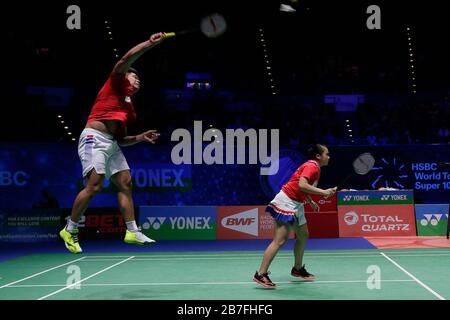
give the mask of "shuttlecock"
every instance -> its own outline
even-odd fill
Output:
[[[280,7],[280,11],[285,12],[296,12],[296,11],[292,6],[285,4],[281,4]]]

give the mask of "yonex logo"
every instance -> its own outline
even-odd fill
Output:
[[[407,195],[405,194],[396,194],[392,195],[382,195],[381,197],[381,201],[393,200],[394,201],[407,201],[408,199]]]
[[[343,199],[343,201],[350,201],[352,198],[352,196],[344,196]]]
[[[213,229],[210,225],[210,221],[211,217],[188,217],[181,216],[177,217],[168,217],[172,230],[194,230]],[[143,223],[142,228],[144,229],[148,229],[152,228],[156,230],[160,229],[163,223],[166,221],[167,217],[147,217],[148,222]]]
[[[258,236],[258,208],[253,208],[255,209],[248,210],[240,213],[225,217],[221,220],[222,226],[226,228],[248,234],[255,236]]]
[[[154,230],[158,230],[167,218],[165,217],[147,217],[148,222],[143,223],[142,227],[147,230],[148,229],[153,228]]]
[[[420,220],[420,222],[422,226],[426,226],[430,224],[433,226],[437,226],[443,215],[444,214],[424,214],[424,218]],[[446,216],[448,220],[448,214],[444,215]]]
[[[357,223],[359,219],[359,217],[357,213],[352,211],[351,212],[347,212],[344,216],[344,220],[347,225],[353,225]]]

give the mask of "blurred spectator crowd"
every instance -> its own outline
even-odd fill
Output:
[[[450,143],[450,103],[447,95],[424,99],[413,97],[394,98],[390,97],[379,97],[372,99],[368,97],[351,112],[338,112],[333,104],[323,103],[323,97],[310,98],[290,96],[268,96],[211,91],[177,90],[156,91],[137,94],[135,101],[135,106],[139,121],[128,129],[131,134],[150,129],[157,129],[163,134],[160,143],[170,143],[170,133],[177,128],[193,129],[194,120],[202,120],[204,131],[213,126],[225,133],[225,129],[280,129],[280,146],[293,147],[318,142],[322,142],[331,145],[369,145]],[[5,115],[11,119],[21,119],[21,126],[13,126],[4,132],[1,139],[6,142],[51,142],[76,141],[85,124],[97,92],[75,92],[68,105],[63,108],[50,107],[46,105],[46,99],[40,96],[26,96],[17,102],[22,108],[8,108]]]

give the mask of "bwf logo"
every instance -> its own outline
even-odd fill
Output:
[[[249,210],[235,214],[230,216],[224,217],[221,221],[223,227],[236,231],[252,235],[254,236],[258,236],[258,225],[259,227],[258,218],[258,207],[253,209]]]
[[[147,229],[153,228],[154,230],[158,230],[167,218],[165,217],[147,217],[148,222],[146,222],[142,225],[143,229],[149,230]]]
[[[444,214],[424,214],[424,218],[420,220],[421,225],[423,226],[427,226],[430,224],[433,226],[437,226],[443,215]],[[446,216],[448,220],[448,214],[444,215]]]

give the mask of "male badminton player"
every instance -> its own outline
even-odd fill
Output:
[[[87,121],[86,125],[79,138],[78,153],[81,161],[83,178],[86,179],[86,186],[77,196],[74,202],[70,217],[64,229],[60,231],[59,236],[64,240],[66,248],[73,253],[83,252],[78,241],[78,221],[84,213],[93,197],[101,191],[105,177],[113,182],[118,187],[118,201],[120,210],[123,215],[127,228],[124,240],[127,243],[145,245],[156,242],[143,234],[136,225],[134,208],[132,196],[132,187],[130,169],[119,146],[128,146],[142,142],[155,143],[159,135],[155,130],[150,130],[135,136],[127,135],[127,125],[136,121],[136,113],[131,98],[140,88],[140,82],[137,71],[130,67],[141,55],[163,41],[165,37],[163,33],[155,33],[147,40],[137,45],[131,49],[117,62],[103,87],[98,94]]]
[[[324,145],[320,144],[316,144],[308,149],[309,160],[301,165],[282,188],[282,189],[268,205],[266,211],[274,218],[275,222],[274,239],[264,252],[263,259],[259,269],[254,275],[253,280],[264,287],[271,288],[275,288],[276,284],[272,282],[268,275],[268,269],[273,259],[279,250],[287,241],[291,230],[295,231],[296,237],[294,249],[294,265],[291,271],[291,275],[295,277],[301,277],[308,280],[315,280],[314,276],[307,271],[303,262],[303,257],[306,244],[309,235],[304,210],[304,203],[308,203],[312,207],[314,211],[318,211],[319,207],[311,198],[308,194],[314,194],[329,197],[335,194],[336,188],[323,189],[316,187],[320,177],[321,167],[328,165],[330,157],[328,148]]]

